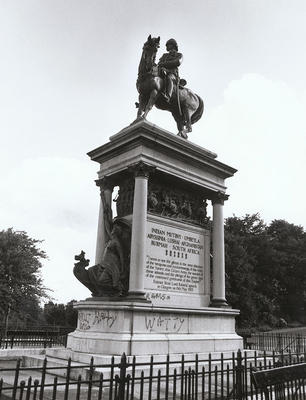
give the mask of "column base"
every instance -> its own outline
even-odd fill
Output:
[[[213,299],[212,299],[210,303],[210,307],[221,308],[230,308],[230,307],[226,300],[221,298],[215,298]]]
[[[142,291],[129,291],[127,296],[126,299],[128,301],[135,301],[140,302],[151,303],[151,301],[146,298],[146,293]]]

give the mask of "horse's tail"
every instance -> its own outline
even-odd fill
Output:
[[[196,95],[198,99],[199,103],[199,105],[197,109],[191,117],[191,123],[193,124],[198,121],[201,117],[203,113],[204,109],[204,103],[200,96]]]

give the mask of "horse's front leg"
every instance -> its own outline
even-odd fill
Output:
[[[137,118],[136,120],[138,120],[142,118],[142,114],[144,110],[146,105],[145,103],[145,99],[143,95],[139,95],[139,103],[138,107]]]
[[[137,115],[136,119],[131,123],[131,125],[136,123],[144,119],[143,115],[142,115],[146,106],[146,100],[144,96],[143,95],[139,95],[139,103],[135,103],[137,108],[138,108]]]
[[[158,91],[159,90],[155,89],[151,91],[149,99],[145,108],[144,114],[143,114],[142,118],[146,119],[147,115],[152,108],[156,101],[158,93]]]

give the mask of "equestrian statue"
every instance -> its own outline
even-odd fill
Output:
[[[163,54],[158,63],[155,63],[156,56],[160,43],[160,37],[154,39],[150,35],[144,44],[141,58],[138,70],[138,77],[136,85],[139,95],[139,102],[135,104],[138,109],[137,117],[134,123],[146,118],[147,115],[154,105],[159,109],[170,111],[176,122],[178,129],[178,135],[186,139],[188,138],[187,133],[192,131],[192,125],[200,119],[203,113],[204,107],[203,100],[189,89],[185,87],[187,82],[179,77],[178,69],[182,62],[183,56],[178,51],[178,46],[175,39],[169,39],[166,43],[167,53]]]

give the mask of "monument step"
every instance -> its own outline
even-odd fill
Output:
[[[73,352],[69,349],[65,348],[60,348],[52,347],[54,348],[50,348],[46,349],[45,353],[45,357],[49,358],[50,357],[66,360],[67,361],[71,357],[72,353]],[[76,361],[80,361],[78,360],[73,360]]]
[[[93,356],[94,364],[94,371],[93,380],[100,380],[100,374],[103,373],[104,379],[109,379],[111,370],[110,365],[112,361],[112,356],[106,355],[101,355],[73,352],[67,349],[47,349],[46,354],[48,367],[57,367],[55,366],[67,367],[68,358],[71,357],[72,361],[71,378],[76,380],[80,374],[84,379],[88,379],[89,375],[89,365]],[[136,366],[135,372],[136,376],[140,376],[141,371],[147,372],[150,368],[151,356],[135,356]],[[166,363],[167,359],[167,355],[158,355],[153,357],[154,363],[154,375],[159,370],[164,374],[167,368]],[[173,372],[175,368],[178,374],[181,372],[182,361],[182,355],[177,354],[173,354],[170,358],[169,372]],[[211,367],[211,371],[216,367],[219,369],[221,365],[221,352],[210,353]],[[205,368],[207,371],[209,367],[209,353],[200,353],[198,356],[199,363],[198,364],[199,369]],[[184,358],[184,365],[186,369],[195,367],[195,355],[187,354]],[[230,351],[223,353],[223,366],[229,365],[231,367],[233,363],[232,360],[233,355]],[[66,377],[66,369],[54,369],[52,373],[59,376]],[[246,350],[243,354],[245,357],[254,359],[254,351]],[[122,358],[116,355],[113,359],[114,364],[119,364]],[[127,361],[130,365],[133,363],[133,356],[127,356]],[[41,367],[44,357],[39,357],[37,362]],[[119,374],[120,371],[118,367],[114,367],[114,375]],[[257,354],[257,361],[261,362],[261,357]],[[131,373],[131,366],[129,366],[127,373]]]
[[[71,356],[72,361],[87,364],[91,362],[92,356],[94,360],[94,365],[110,364],[113,357],[116,364],[121,362],[121,356],[116,356],[96,354],[87,353],[72,351],[68,349],[58,348],[51,348],[46,350],[46,358],[52,357],[61,359],[67,361]],[[211,360],[216,360],[221,359],[221,353],[225,359],[231,358],[233,354],[231,351],[223,352],[217,352],[207,353],[209,352],[198,353],[198,360],[209,360],[209,353],[211,356]],[[137,363],[149,363],[152,355],[136,355],[135,358]],[[154,355],[154,362],[165,362],[167,359],[167,354],[161,355]],[[185,362],[194,361],[195,359],[195,354],[191,353],[185,353],[184,358]],[[182,354],[171,354],[170,361],[181,362]],[[246,350],[242,352],[249,357],[254,355],[254,351],[250,350]],[[127,362],[132,364],[133,360],[133,356],[127,356]]]
[[[66,378],[68,369],[68,359],[57,358],[49,356],[47,356],[47,371],[48,375],[58,376],[59,377]],[[83,363],[72,361],[70,371],[70,378],[73,380],[77,380],[80,374],[83,379],[88,379],[89,370],[89,366],[85,363]],[[42,368],[46,357],[45,355],[36,355],[30,356],[28,355],[23,358],[23,367],[34,368]]]
[[[45,383],[50,385],[45,388],[44,399],[52,399],[52,386],[55,376],[58,376],[57,400],[64,398],[68,356],[72,356],[70,375],[69,393],[68,400],[76,398],[77,386],[77,379],[81,374],[82,384],[81,399],[85,398],[88,390],[89,376],[89,366],[87,361],[94,357],[94,365],[102,365],[109,364],[111,360],[111,356],[92,355],[73,352],[68,349],[48,349],[45,354],[39,354],[27,355],[23,357],[23,367],[34,368],[20,371],[20,378],[26,382],[30,376],[34,379],[41,381],[43,363],[46,355],[47,357],[47,373],[45,379]],[[94,392],[93,398],[98,395],[99,387],[99,381],[102,372],[104,381],[103,388],[103,397],[108,395],[109,383],[105,381],[110,378],[110,367],[100,367],[96,367],[92,378],[94,382],[91,390]],[[143,364],[137,366],[135,372],[135,377],[138,378],[143,370],[145,376],[149,376],[149,356],[137,356],[135,362]],[[181,356],[177,354],[170,357],[170,361],[175,361],[170,365],[169,374],[173,373],[174,367],[179,377],[181,370]],[[199,359],[199,373],[204,365],[206,373],[209,371],[208,353],[202,353],[198,355]],[[217,365],[219,372],[221,369],[221,353],[214,352],[211,356],[211,372]],[[192,370],[194,366],[195,355],[188,354],[185,358],[185,369],[188,369],[190,364]],[[225,370],[227,364],[232,365],[231,359],[233,357],[231,352],[223,353],[224,364],[223,365]],[[166,369],[166,364],[161,365],[155,364],[153,374],[157,377],[158,370],[161,369],[161,375],[165,375]],[[249,350],[242,353],[248,358],[248,364],[254,361],[254,351]],[[140,389],[139,380],[135,382],[134,393],[134,399],[140,398]],[[4,376],[4,383],[9,386],[13,385],[14,375]],[[154,356],[154,362],[166,362],[167,356],[165,355]],[[150,389],[146,379],[143,389],[144,394]],[[264,358],[257,352],[257,363],[263,362]],[[163,379],[160,383],[161,395],[164,391],[165,383]],[[168,392],[169,396],[172,396],[172,383],[169,381]],[[119,363],[122,357],[116,356],[114,359],[115,363]],[[232,385],[232,374],[228,378],[230,388]],[[114,375],[119,374],[119,368],[114,368]],[[127,357],[128,362],[132,362],[133,357]],[[131,374],[131,367],[129,367],[126,373]],[[204,391],[206,392],[208,383],[206,381]],[[79,362],[74,360],[81,359],[87,362]],[[204,389],[200,387],[201,383],[199,381],[199,392]],[[60,356],[59,358],[53,357],[56,355]],[[50,372],[49,367],[54,368]],[[218,376],[218,382],[222,375]]]

